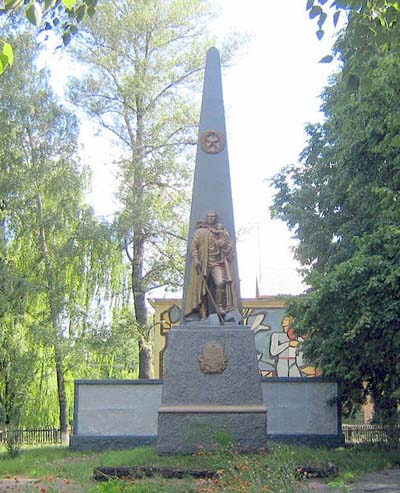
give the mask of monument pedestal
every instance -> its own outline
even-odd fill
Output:
[[[255,451],[266,447],[267,429],[267,411],[263,402],[260,378],[258,374],[254,334],[248,326],[227,324],[214,326],[195,324],[190,324],[172,328],[168,336],[168,346],[164,366],[163,395],[158,420],[158,454],[195,453],[199,447],[209,448],[215,443],[234,442],[237,448],[243,451]]]

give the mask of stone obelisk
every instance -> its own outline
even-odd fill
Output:
[[[235,239],[235,231],[228,151],[228,141],[227,143],[220,59],[218,49],[210,48],[207,53],[206,65],[200,119],[192,198],[188,247],[185,269],[185,277],[183,297],[183,315],[187,307],[187,299],[191,262],[191,239],[198,221],[205,220],[208,212],[213,210],[218,212],[218,221],[224,225],[233,240]],[[240,290],[236,252],[234,252],[232,263],[234,283],[240,305]]]
[[[240,306],[240,295],[235,240],[235,234],[222,87],[219,53],[215,48],[210,48],[207,55],[195,172],[186,264],[181,325],[170,330],[164,364],[163,394],[158,421],[158,452],[162,454],[193,453],[201,446],[208,448],[220,438],[232,440],[240,450],[255,451],[266,446],[267,428],[267,411],[263,401],[255,348],[254,334],[248,326],[242,325],[239,314]]]

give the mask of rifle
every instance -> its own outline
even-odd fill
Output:
[[[213,295],[209,287],[207,281],[206,276],[207,275],[203,274],[203,278],[207,294],[209,297],[215,309],[221,325],[224,325],[224,320],[222,315],[217,305]],[[199,273],[196,269],[196,271],[200,276],[200,271]]]

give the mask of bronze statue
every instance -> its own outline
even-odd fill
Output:
[[[237,293],[234,284],[232,261],[234,250],[234,244],[228,232],[222,224],[217,222],[217,211],[208,211],[207,216],[207,221],[197,221],[191,244],[191,251],[192,259],[186,297],[185,318],[198,312],[200,319],[205,319],[212,313],[216,312],[222,321],[226,313],[238,308]]]

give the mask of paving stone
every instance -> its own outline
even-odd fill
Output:
[[[376,492],[383,493],[400,493],[400,467],[390,469],[367,474],[363,478],[351,485],[350,490],[351,493]]]
[[[400,493],[400,467],[396,467],[391,469],[370,473],[365,476],[351,485],[349,490],[337,489],[331,488],[328,484],[321,481],[317,481],[313,480],[308,482],[305,487],[309,493],[342,493],[347,490],[351,493]]]

